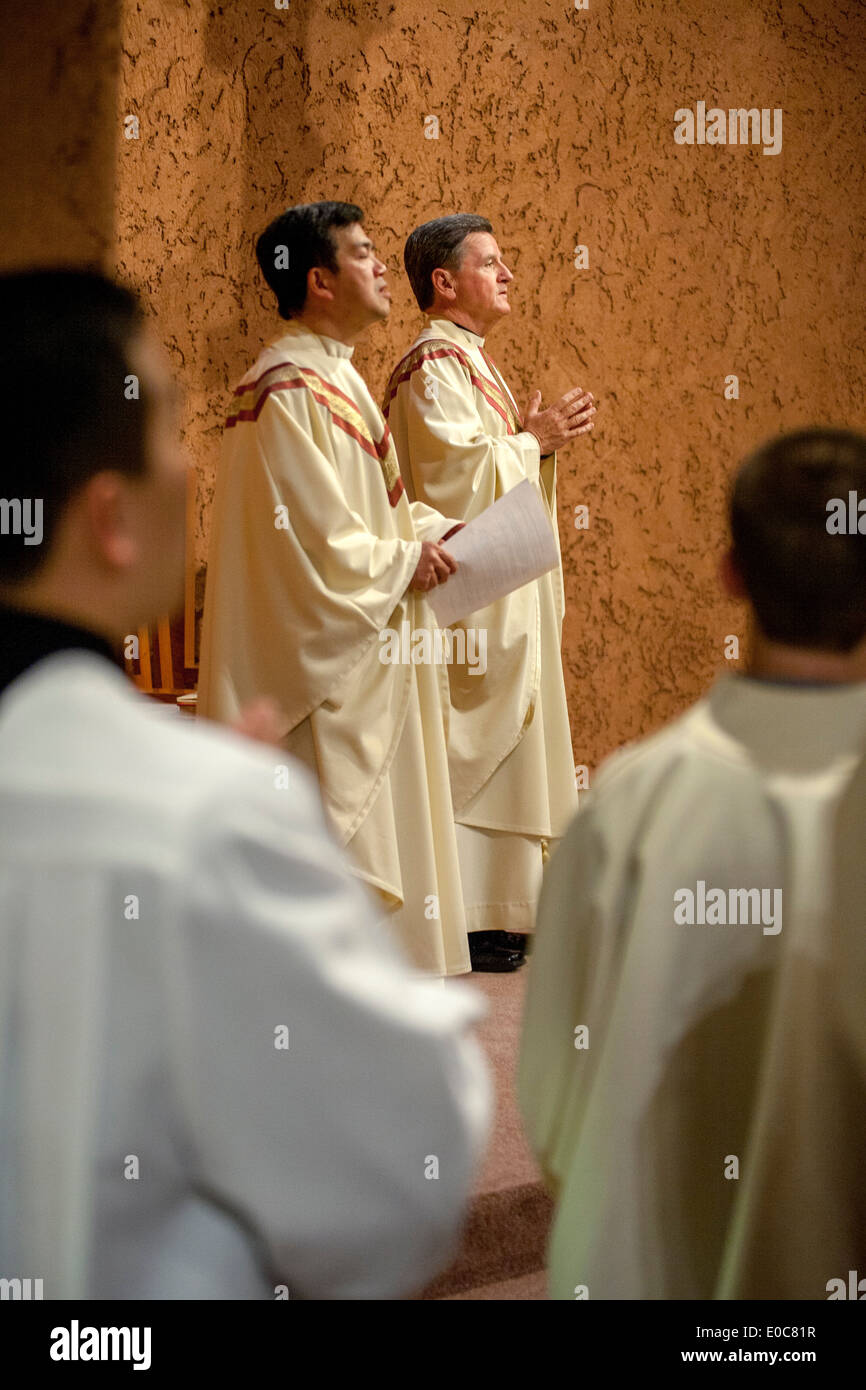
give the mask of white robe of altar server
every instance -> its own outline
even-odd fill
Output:
[[[834,898],[840,874],[835,867],[838,807],[866,741],[866,684],[792,687],[728,674],[700,702],[668,728],[609,759],[547,870],[531,967],[519,1072],[520,1101],[528,1135],[558,1203],[550,1250],[550,1293],[555,1299],[827,1299],[834,1280],[866,1267],[864,974],[851,979],[851,967],[864,964],[862,901],[841,912]],[[849,818],[857,862],[862,865],[866,821]]]
[[[542,849],[560,837],[576,807],[575,774],[561,658],[564,603],[561,564],[556,569],[468,617],[459,626],[487,631],[487,668],[483,676],[455,662],[449,666],[451,709],[448,746],[453,800],[469,930],[532,931],[542,868]],[[537,488],[559,547],[556,500],[555,456],[541,462],[538,440],[523,428],[513,396],[484,349],[484,338],[445,319],[432,319],[391,375],[384,406],[410,496],[469,522],[526,478]]]
[[[275,696],[289,718],[288,751],[301,758],[317,776],[330,823],[364,879],[379,894],[389,921],[416,966],[443,977],[471,970],[448,777],[447,749],[448,683],[442,663],[386,662],[390,642],[382,634],[437,628],[425,596],[407,590],[420,558],[422,540],[438,540],[458,522],[406,497],[388,427],[351,361],[353,348],[291,322],[241,381],[227,422],[212,519],[199,686],[199,711],[219,721],[232,721],[246,702],[259,695]]]
[[[121,671],[93,653],[64,652],[39,661],[0,696],[0,1278],[41,1280],[44,1299],[274,1299],[378,1299],[402,1296],[422,1286],[450,1257],[483,1145],[490,1102],[486,1067],[468,1028],[484,1009],[467,985],[441,986],[408,966],[325,826],[318,791],[306,770],[293,762],[286,784],[274,785],[274,753],[207,724],[190,726],[137,694]],[[429,1154],[438,1156],[438,1181],[429,1180]]]

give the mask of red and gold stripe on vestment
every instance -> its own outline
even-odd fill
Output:
[[[428,339],[414,348],[400,361],[392,374],[387,387],[383,412],[387,419],[391,404],[401,384],[407,381],[428,362],[450,357],[460,362],[467,374],[472,385],[505,422],[507,434],[518,434],[522,428],[522,423],[516,414],[510,400],[496,381],[486,375],[480,374],[469,355],[460,347],[446,339]]]
[[[274,365],[254,381],[235,390],[236,404],[226,420],[227,429],[243,422],[255,423],[268,397],[276,391],[299,389],[307,390],[321,407],[326,410],[332,423],[347,434],[368,454],[380,463],[390,506],[395,506],[403,493],[404,487],[389,426],[386,421],[383,437],[377,441],[360,411],[350,397],[311,369],[287,361]]]

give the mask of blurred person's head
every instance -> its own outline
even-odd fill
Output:
[[[388,317],[392,300],[386,282],[386,267],[375,253],[375,245],[363,227],[363,211],[353,203],[323,202],[291,207],[271,222],[258,239],[255,250],[262,274],[277,298],[278,314],[284,319],[299,319],[312,330],[350,343],[372,324]]]
[[[779,437],[763,445],[745,460],[734,479],[730,502],[731,547],[722,567],[726,591],[747,600],[751,608],[755,663],[768,674],[797,675],[818,680],[866,679],[866,537],[857,527],[840,533],[831,519],[838,509],[832,504],[843,499],[847,515],[850,493],[866,500],[866,438],[845,429],[814,428]]]
[[[179,395],[166,354],[133,291],[115,283],[96,270],[73,268],[22,271],[0,275],[0,314],[4,327],[0,356],[0,389],[6,433],[0,473],[0,602],[84,625],[115,640],[179,606],[183,591],[187,458],[179,437]],[[21,523],[39,515],[39,525],[22,534]]]
[[[419,308],[434,317],[448,317],[483,337],[501,317],[510,313],[508,286],[514,277],[505,264],[488,219],[475,214],[458,213],[431,220],[418,227],[409,235],[404,250],[404,265]]]

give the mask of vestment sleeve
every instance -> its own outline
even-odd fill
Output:
[[[441,541],[452,529],[461,525],[460,519],[443,516],[440,512],[421,501],[410,502],[413,522],[416,534],[421,541]]]
[[[364,517],[349,505],[336,468],[319,445],[313,429],[305,428],[305,418],[290,407],[296,402],[286,393],[275,393],[267,398],[256,425],[256,440],[264,475],[275,502],[287,505],[289,529],[297,543],[296,558],[302,562],[302,579],[326,601],[347,602],[360,620],[369,619],[378,631],[404,593],[420,558],[420,544],[400,538],[381,538],[371,531]],[[315,416],[316,406],[310,406],[310,414]]]

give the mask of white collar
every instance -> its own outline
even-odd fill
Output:
[[[446,336],[450,335],[468,340],[470,346],[483,347],[485,340],[482,336],[449,319],[439,318],[430,318],[429,327]]]
[[[292,321],[288,326],[285,334],[271,345],[276,349],[290,351],[292,346],[300,345],[314,350],[318,348],[329,356],[348,360],[352,358],[354,347],[324,335],[316,333],[300,322]]]

